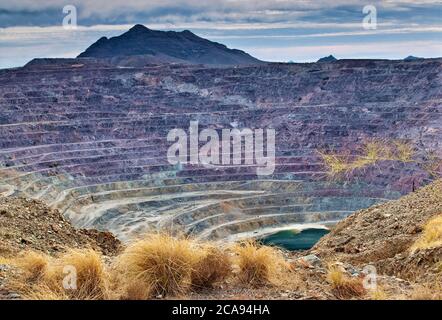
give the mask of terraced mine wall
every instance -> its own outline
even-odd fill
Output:
[[[343,60],[331,63],[301,64],[276,64],[231,68],[207,68],[203,66],[170,64],[139,67],[122,67],[93,59],[51,60],[35,60],[23,68],[0,70],[0,194],[4,196],[19,195],[42,200],[61,211],[75,224],[81,227],[110,230],[124,240],[153,229],[167,228],[211,239],[235,239],[260,235],[293,225],[334,223],[355,211],[389,199],[396,198],[431,180],[432,176],[415,162],[384,161],[343,180],[330,178],[318,150],[356,150],[366,138],[402,139],[412,142],[418,158],[430,151],[441,157],[442,127],[441,59],[410,61]],[[167,133],[174,128],[188,129],[190,121],[199,121],[200,129],[247,128],[272,128],[276,130],[276,166],[273,175],[257,177],[255,165],[234,165],[211,168],[189,164],[171,165],[167,160]]]

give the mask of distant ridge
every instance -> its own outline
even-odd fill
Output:
[[[424,59],[424,58],[414,56],[410,55],[409,57],[408,55],[405,59],[404,57],[404,61],[414,61]]]
[[[330,55],[319,59],[317,62],[333,62],[338,60],[332,55]]]
[[[155,62],[171,62],[199,64],[224,65],[238,65],[262,63],[263,62],[240,50],[227,48],[225,45],[202,38],[187,30],[181,32],[152,30],[142,25],[138,24],[120,36],[110,38],[102,37],[77,57],[80,58],[118,58],[130,56],[139,56],[139,59],[148,60]]]

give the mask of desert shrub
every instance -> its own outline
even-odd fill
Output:
[[[328,268],[327,279],[332,287],[332,291],[335,296],[339,299],[344,299],[359,298],[363,296],[367,293],[363,285],[363,280],[358,277],[351,277],[344,273],[344,271],[338,266],[332,266]]]
[[[361,144],[356,153],[351,155],[348,150],[337,153],[324,151],[320,151],[319,154],[325,167],[330,177],[336,177],[348,175],[355,171],[375,164],[381,161],[391,161],[410,162],[414,161],[415,149],[410,143],[400,140],[374,139],[370,139]]]
[[[394,149],[394,155],[393,159],[403,162],[410,162],[414,161],[413,158],[415,154],[415,149],[410,143],[399,140],[398,140],[393,141],[395,151]]]
[[[288,270],[288,266],[281,252],[273,247],[262,246],[252,241],[247,241],[234,246],[234,252],[236,253],[237,263],[239,270],[238,278],[241,283],[250,285],[254,287],[272,284],[278,284],[284,275],[284,271]]]
[[[199,257],[198,253],[191,240],[180,238],[176,238],[163,234],[155,234],[130,244],[122,254],[118,257],[117,268],[122,275],[124,283],[132,283],[137,282],[141,285],[150,290],[151,294],[156,296],[175,295],[184,292],[190,284],[190,278],[193,268]]]
[[[241,283],[255,287],[262,285],[277,285],[288,279],[289,267],[281,251],[271,247],[263,246],[251,241],[244,242],[225,249],[219,247],[214,243],[198,241],[181,237],[174,237],[164,234],[153,234],[132,243],[106,267],[101,254],[89,249],[71,249],[57,257],[27,251],[13,262],[23,271],[18,273],[12,289],[20,293],[24,299],[47,300],[91,300],[112,299],[145,300],[153,297],[185,294],[191,289],[196,290],[213,287],[233,274],[233,264],[238,269],[237,278]],[[290,277],[293,284],[296,277]]]
[[[32,251],[27,251],[23,253],[17,258],[12,262],[23,272],[23,276],[26,281],[34,282],[42,279],[45,275],[48,269],[50,259],[48,256]]]
[[[117,289],[117,293],[119,290],[119,294],[118,294],[114,297],[121,300],[148,300],[151,296],[151,291],[150,287],[146,286],[146,284],[138,281],[131,281],[133,282],[126,283],[122,283],[120,287],[120,290]]]
[[[435,151],[429,151],[426,156],[424,161],[423,162],[422,166],[425,171],[432,177],[437,178],[442,176],[442,160],[437,154]]]
[[[370,292],[370,296],[371,300],[388,300],[389,298],[386,292],[380,287],[379,287],[374,290]]]
[[[32,252],[26,252],[21,258],[17,259],[17,265],[23,272],[23,276],[14,280],[14,287],[20,291],[25,299],[51,300],[68,299],[80,300],[103,299],[107,297],[107,273],[100,254],[92,250],[86,249],[71,249],[61,256],[57,258],[53,258]],[[67,266],[71,267],[70,271],[75,270],[75,276],[70,283],[72,287],[65,287],[64,282],[65,278],[68,274],[65,268]]]
[[[362,161],[361,165],[366,165],[374,163],[380,159],[387,158],[391,157],[391,150],[389,146],[384,142],[380,140],[372,140],[365,143],[362,147],[362,155],[358,161]]]
[[[33,288],[23,292],[22,297],[27,300],[47,300],[45,301],[52,300],[70,300],[72,299],[67,293],[62,290],[58,289],[54,289],[54,288],[44,283],[39,283],[31,287]]]
[[[431,284],[425,284],[416,286],[413,290],[411,297],[412,300],[442,300],[442,283],[440,278],[433,283]]]
[[[411,249],[413,251],[420,249],[427,249],[433,247],[437,247],[442,246],[442,215],[438,215],[428,221],[424,227],[422,235],[419,238],[413,245]]]
[[[321,157],[323,162],[327,169],[330,176],[337,176],[346,173],[350,172],[351,170],[350,162],[346,156],[342,155],[335,154],[329,153],[324,153],[320,152]]]
[[[71,249],[57,260],[58,264],[53,270],[52,274],[59,284],[63,282],[60,278],[66,276],[64,268],[67,266],[72,266],[76,271],[76,282],[77,289],[70,290],[66,290],[71,297],[78,299],[103,299],[106,295],[108,274],[103,263],[101,254],[91,249]]]
[[[220,282],[228,277],[232,269],[231,259],[228,253],[210,244],[204,244],[199,247],[200,257],[194,267],[191,274],[191,284],[194,289],[209,288],[213,287],[215,284]]]

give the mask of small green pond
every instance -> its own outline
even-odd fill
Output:
[[[266,245],[271,245],[280,247],[284,249],[292,251],[297,250],[306,250],[311,248],[318,242],[320,238],[329,233],[329,230],[323,229],[306,229],[301,231],[295,230],[284,230],[267,236],[260,239],[260,242]]]

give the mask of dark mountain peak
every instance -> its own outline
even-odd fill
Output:
[[[224,45],[202,38],[187,30],[181,32],[152,30],[139,23],[120,36],[109,38],[102,37],[77,57],[82,58],[88,57],[95,58],[110,58],[119,57],[119,58],[132,56],[131,60],[134,60],[133,56],[143,56],[144,60],[154,60],[157,62],[172,62],[223,65],[238,65],[263,63],[257,59],[240,50],[230,49]]]
[[[134,32],[145,31],[149,31],[150,29],[145,26],[141,24],[138,24],[134,25],[130,30],[129,28],[129,32]]]
[[[136,36],[145,36],[155,32],[155,31],[145,26],[140,24],[136,24],[126,32],[120,36],[127,36],[125,37]]]
[[[333,62],[338,60],[332,55],[330,55],[319,59],[317,62]]]
[[[181,33],[182,35],[187,36],[193,37],[197,37],[194,33],[189,30],[183,30]]]
[[[107,41],[108,39],[108,38],[104,36],[102,37],[98,40],[97,41],[96,43],[102,43]]]

